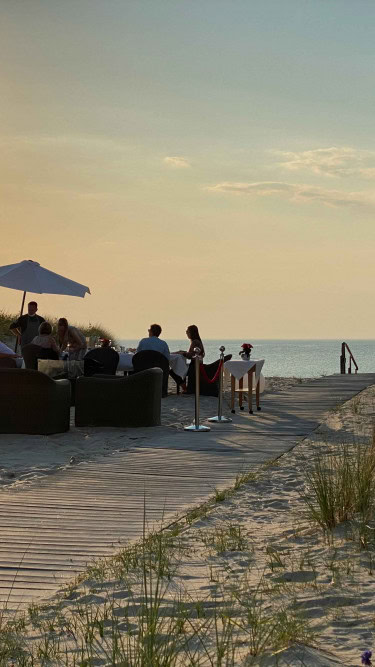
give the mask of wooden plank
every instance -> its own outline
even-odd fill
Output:
[[[174,429],[151,429],[123,450],[92,462],[85,462],[41,479],[26,488],[5,489],[0,492],[0,603],[14,609],[54,591],[95,557],[110,554],[119,544],[141,536],[143,528],[143,509],[146,504],[147,525],[149,529],[163,519],[167,521],[178,512],[207,498],[215,488],[229,485],[238,473],[252,469],[288,450],[319,424],[325,412],[375,382],[375,374],[345,376],[334,376],[299,385],[279,395],[267,395],[262,398],[262,412],[252,415],[242,412],[234,415],[232,424],[212,424],[211,432],[190,434]]]

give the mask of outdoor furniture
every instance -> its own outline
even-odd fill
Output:
[[[260,382],[259,384],[260,374],[265,360],[252,360],[237,360],[225,362],[224,369],[231,374],[231,412],[235,414],[235,402],[236,378],[239,382],[239,404],[240,410],[243,410],[242,399],[243,401],[243,392],[247,390],[248,398],[248,409],[250,414],[253,414],[252,401],[253,387],[256,387],[256,402],[257,410],[261,411],[260,402]],[[243,383],[246,374],[248,378],[248,387],[246,390]]]
[[[4,358],[0,358],[0,368],[17,368],[17,366],[16,359],[9,357],[10,358],[2,357]]]
[[[98,363],[93,360],[84,361],[84,360],[44,360],[38,359],[38,370],[52,378],[57,379],[68,379],[71,386],[71,406],[75,406],[75,385],[77,377],[85,374],[89,370],[88,374],[92,375],[98,371]]]
[[[38,359],[51,360],[58,360],[58,354],[54,350],[50,349],[42,348],[41,346],[30,343],[22,347],[22,354],[24,361],[26,369],[38,370]]]
[[[68,380],[55,381],[44,374],[34,370],[26,369],[0,369],[0,433],[19,433],[45,435],[69,431],[70,411],[70,385]]]
[[[69,379],[75,379],[81,375],[84,375],[85,367],[85,362],[82,360],[79,361],[75,360],[71,361],[67,360],[61,360],[39,359],[38,362],[38,370],[51,378],[58,379],[66,378]]]
[[[183,379],[185,378],[188,370],[186,359],[183,355],[175,353],[170,353],[169,366],[171,370]],[[119,361],[117,371],[130,372],[134,371],[133,363],[134,353],[124,352],[119,352]]]
[[[79,377],[76,382],[76,395],[75,422],[76,426],[106,426],[121,427],[158,426],[161,422],[161,405],[163,372],[158,368],[147,369],[126,377],[118,376],[106,377],[98,375],[94,377]]]
[[[100,348],[95,348],[86,353],[84,358],[85,366],[85,375],[88,376],[101,373],[115,376],[119,361],[119,354],[113,349],[109,347],[98,347]],[[92,365],[92,369],[86,362],[90,360],[97,363]]]
[[[144,350],[134,354],[132,362],[135,373],[153,368],[160,368],[163,372],[162,397],[166,397],[168,393],[169,362],[164,355],[157,351],[149,350]]]
[[[218,397],[219,379],[213,383],[207,382],[201,373],[200,378],[200,395],[211,396]],[[194,360],[192,360],[189,367],[187,378],[187,394],[195,394],[195,365]],[[204,369],[208,378],[212,379],[215,375],[219,367],[220,359],[219,359],[209,364],[203,364]],[[232,354],[224,356],[224,362],[228,361],[232,358]]]

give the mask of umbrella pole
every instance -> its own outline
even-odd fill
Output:
[[[24,290],[22,301],[20,314],[20,318],[22,316],[25,302],[26,293]],[[18,344],[18,335],[16,338],[15,349],[15,353],[17,352]]]

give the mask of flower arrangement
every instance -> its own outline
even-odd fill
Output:
[[[252,344],[248,343],[243,343],[241,346],[242,350],[239,353],[239,354],[242,358],[242,359],[246,360],[250,359],[251,351],[253,347]]]

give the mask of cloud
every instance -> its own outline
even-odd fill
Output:
[[[300,202],[305,203],[317,201],[322,203],[327,206],[336,207],[361,206],[365,204],[375,205],[375,198],[370,196],[366,193],[360,192],[350,192],[348,193],[337,190],[322,188],[318,186],[281,182],[266,182],[243,183],[237,182],[225,182],[210,186],[204,189],[212,192],[216,192],[257,197],[281,196],[293,202]]]
[[[163,161],[166,164],[174,168],[188,168],[192,165],[188,162],[186,158],[179,156],[174,156],[172,157],[165,157]]]
[[[375,179],[375,152],[345,147],[332,147],[298,152],[276,152],[284,158],[281,162],[281,166],[291,171],[308,170],[318,175],[322,175],[332,177],[338,177],[359,176],[368,179]]]

